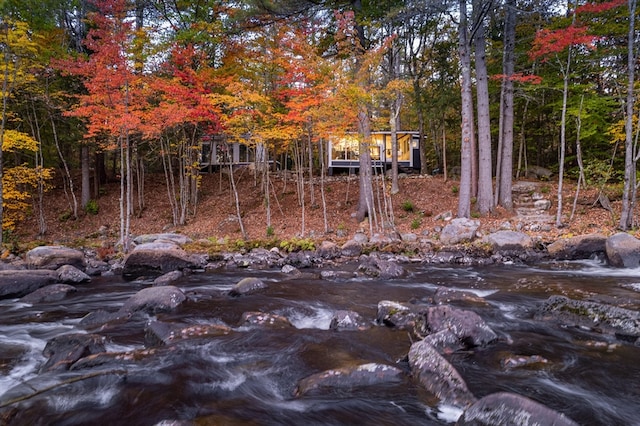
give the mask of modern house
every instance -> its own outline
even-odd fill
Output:
[[[360,136],[356,134],[348,134],[342,137],[330,139],[328,143],[328,171],[330,175],[335,171],[356,171],[359,167],[359,158]],[[403,169],[420,169],[419,149],[420,143],[419,132],[411,131],[397,131],[398,147],[398,168]],[[379,132],[372,132],[371,155],[373,167],[385,170],[391,168],[392,158],[392,144],[390,131],[381,131]]]
[[[202,170],[215,170],[222,166],[226,166],[230,165],[237,166],[247,166],[251,164],[265,160],[267,154],[265,146],[261,144],[251,146],[243,143],[227,143],[226,138],[222,135],[213,135],[202,141],[200,159],[200,166]]]

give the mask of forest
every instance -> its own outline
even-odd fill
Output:
[[[636,226],[637,161],[640,157],[635,72],[637,61],[636,1],[476,0],[237,0],[3,0],[0,4],[0,29],[2,104],[0,131],[0,215],[3,241],[10,239],[15,226],[28,217],[38,217],[39,234],[46,234],[44,194],[56,185],[63,187],[70,219],[94,211],[104,183],[119,182],[119,230],[121,249],[128,251],[131,218],[145,209],[146,176],[162,175],[174,225],[187,224],[197,213],[202,176],[213,171],[202,165],[215,140],[219,164],[234,191],[238,170],[230,153],[238,146],[251,150],[258,197],[265,210],[265,227],[269,230],[273,196],[271,176],[277,169],[291,171],[299,204],[327,172],[330,142],[348,138],[357,141],[358,198],[354,216],[360,222],[367,218],[371,231],[393,221],[389,198],[398,191],[400,133],[416,132],[419,167],[409,172],[459,174],[457,217],[482,217],[497,208],[513,209],[511,183],[535,166],[550,170],[559,190],[555,226],[563,227],[567,213],[562,211],[563,183],[568,178],[580,188],[596,188],[603,196],[621,199],[620,211],[615,212],[618,229],[629,230]],[[378,132],[389,133],[389,173],[380,173],[372,137]],[[242,215],[235,192],[238,219],[242,228]]]

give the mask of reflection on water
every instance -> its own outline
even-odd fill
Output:
[[[320,371],[371,362],[398,366],[408,372],[405,357],[412,342],[407,332],[373,325],[379,300],[428,304],[439,287],[471,291],[488,303],[465,306],[479,314],[501,338],[491,346],[447,355],[477,398],[500,390],[522,394],[561,412],[581,424],[637,424],[640,410],[640,348],[608,336],[533,320],[533,313],[542,301],[555,294],[616,304],[632,309],[640,309],[640,270],[613,270],[595,262],[564,262],[525,267],[513,265],[483,268],[409,265],[410,276],[393,280],[345,280],[293,279],[275,271],[246,271],[191,275],[176,284],[190,297],[177,311],[153,316],[137,314],[127,322],[95,330],[83,330],[78,321],[89,312],[97,310],[117,311],[127,298],[151,283],[143,282],[126,283],[113,278],[97,278],[61,302],[32,306],[12,300],[0,300],[0,405],[19,397],[28,397],[3,409],[9,424],[95,424],[152,425],[165,420],[187,420],[210,424],[296,425],[301,424],[375,424],[380,425],[451,424],[460,416],[460,408],[444,405],[409,381],[352,389],[342,388],[298,398],[293,397],[298,380]],[[60,373],[40,373],[45,343],[55,335],[88,331],[106,336],[107,351],[133,354],[125,360],[105,360],[92,367]],[[222,336],[189,340],[145,352],[144,328],[150,320],[179,324],[226,324],[232,331]],[[360,331],[330,331],[331,316],[338,310],[351,310],[370,320],[372,326]],[[239,324],[243,312],[258,311],[285,316],[294,327],[270,327]],[[226,292],[246,274],[262,277],[269,286],[263,292],[231,299]],[[505,356],[538,356],[546,361],[520,368],[503,368]],[[33,397],[34,389],[46,389]]]

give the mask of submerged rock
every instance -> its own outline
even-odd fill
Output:
[[[280,315],[268,313],[260,312],[244,312],[241,317],[240,325],[253,325],[268,326],[278,328],[288,328],[293,326],[289,320],[285,317]]]
[[[466,409],[456,424],[458,426],[537,426],[542,425],[565,426],[579,426],[575,422],[564,415],[528,398],[516,394],[505,392],[501,392],[485,396]]]
[[[170,324],[158,321],[152,321],[145,329],[145,346],[149,347],[154,346],[167,345],[181,341],[192,339],[216,337],[231,333],[231,329],[227,326],[219,324],[198,324],[186,326],[182,326]]]
[[[299,382],[294,394],[298,397],[313,393],[329,390],[337,388],[344,389],[350,389],[387,383],[401,383],[405,378],[404,372],[398,368],[383,364],[369,363],[355,366],[329,370],[306,377]]]
[[[370,327],[369,322],[364,319],[361,315],[353,311],[342,310],[336,311],[333,315],[329,328],[333,330],[364,330]]]

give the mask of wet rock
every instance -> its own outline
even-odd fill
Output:
[[[156,242],[139,245],[129,254],[125,257],[122,274],[126,279],[135,279],[141,276],[156,276],[176,270],[191,269],[202,267],[198,259],[188,255],[185,251],[174,244],[169,242]]]
[[[438,353],[443,354],[450,354],[458,350],[464,349],[465,347],[460,340],[454,333],[449,330],[441,330],[441,331],[434,333],[423,338],[424,342],[432,346]]]
[[[229,293],[230,296],[234,297],[251,294],[267,288],[267,284],[258,278],[254,277],[248,277],[241,280],[233,286]]]
[[[371,255],[373,256],[361,256],[359,265],[357,271],[361,274],[366,276],[386,279],[391,278],[396,278],[404,276],[406,272],[404,268],[396,262],[379,258],[379,257]]]
[[[575,422],[564,415],[526,397],[506,392],[501,392],[485,396],[466,409],[456,424],[458,426],[509,426],[513,425],[526,426],[542,425],[565,426],[579,426]]]
[[[43,351],[43,355],[48,359],[41,369],[42,372],[68,370],[73,363],[82,358],[89,355],[98,353],[105,352],[104,337],[96,334],[87,334],[76,333],[58,336],[48,341]]]
[[[438,398],[444,404],[448,404],[460,407],[465,407],[475,402],[477,400],[469,390],[464,380],[453,366],[432,346],[427,342],[423,340],[412,344],[409,353],[408,358],[412,373],[421,386]]]
[[[82,251],[62,246],[41,246],[30,250],[26,253],[25,258],[28,269],[44,269],[55,270],[64,265],[69,265],[74,266],[79,269],[84,270],[86,265],[84,253]]]
[[[55,271],[47,270],[4,270],[0,272],[0,298],[8,298],[24,296],[40,288],[57,282],[58,275]]]
[[[241,317],[240,325],[253,325],[266,326],[278,328],[288,328],[293,326],[289,320],[285,317],[280,315],[268,313],[258,312],[244,312]]]
[[[297,275],[301,274],[300,270],[297,268],[291,265],[285,265],[281,268],[281,272],[286,274],[293,275]]]
[[[170,285],[174,282],[180,279],[184,275],[182,271],[176,271],[172,271],[162,275],[154,279],[153,286],[163,286]]]
[[[69,284],[75,284],[87,282],[91,281],[91,277],[84,272],[75,267],[71,265],[64,265],[57,269],[58,278],[59,282]]]
[[[500,361],[502,368],[506,369],[519,368],[533,365],[542,364],[547,364],[549,361],[545,358],[541,356],[537,355],[533,355],[529,356],[508,354]]]
[[[82,318],[79,324],[86,329],[90,329],[99,327],[109,323],[119,323],[124,322],[130,317],[130,313],[113,312],[109,312],[104,310],[98,310],[90,312]]]
[[[320,272],[320,278],[328,280],[341,279],[349,279],[354,277],[354,273],[349,271],[343,270],[334,270],[322,269]]]
[[[316,257],[314,252],[306,250],[302,250],[289,253],[283,262],[294,266],[300,268],[307,268],[311,267],[314,263],[318,263],[319,259]]]
[[[63,300],[70,293],[78,291],[75,287],[65,284],[53,284],[41,288],[21,298],[20,302],[33,304],[50,302]]]
[[[370,327],[370,323],[364,319],[361,315],[353,311],[342,310],[334,312],[329,328],[333,330],[364,330]]]
[[[444,227],[440,235],[440,242],[444,245],[452,245],[461,243],[471,241],[476,237],[476,233],[480,225],[480,221],[464,218],[456,218]]]
[[[139,291],[128,299],[118,313],[121,316],[141,311],[152,314],[160,312],[164,312],[173,310],[186,301],[186,297],[182,291],[178,288],[173,286],[160,286],[147,288]]]
[[[487,301],[483,298],[469,291],[457,290],[444,287],[439,287],[436,291],[433,297],[433,302],[438,305],[449,304],[457,302],[473,305],[487,305]]]
[[[402,383],[405,378],[404,372],[398,368],[383,364],[369,363],[355,366],[329,370],[315,374],[301,380],[298,385],[294,395],[298,397],[338,388],[341,389],[351,389],[360,387],[391,383]]]
[[[416,326],[417,315],[411,308],[398,302],[390,301],[379,301],[377,307],[376,321],[378,324],[401,329],[412,329]]]
[[[535,318],[541,320],[555,320],[565,325],[589,329],[601,333],[611,334],[625,341],[635,342],[640,336],[640,312],[600,303],[570,299],[563,296],[552,296],[536,311]]]
[[[608,261],[610,265],[616,267],[635,268],[640,266],[640,240],[627,233],[621,232],[609,237],[606,239],[605,248]]]
[[[601,234],[589,234],[568,238],[561,238],[552,243],[547,246],[547,252],[552,258],[560,260],[567,260],[588,259],[598,255],[603,255],[606,251],[606,243],[607,237]]]
[[[416,334],[424,336],[446,330],[452,332],[466,347],[484,346],[496,340],[497,335],[484,321],[479,315],[472,311],[455,308],[448,305],[442,305],[428,308],[422,315],[422,321],[417,322]]]
[[[190,339],[205,338],[216,337],[229,334],[231,330],[228,326],[220,324],[198,324],[186,326],[182,326],[160,322],[161,321],[151,321],[145,329],[145,346],[149,347],[166,345]]]
[[[533,241],[530,236],[525,233],[507,230],[503,230],[487,235],[484,239],[484,241],[489,244],[495,253],[506,253],[510,254],[515,253],[520,253],[533,248]]]

